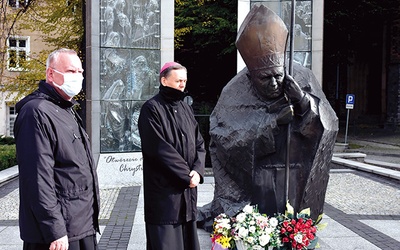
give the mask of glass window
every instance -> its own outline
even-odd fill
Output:
[[[13,38],[9,38],[9,46],[12,47],[16,47],[17,45],[17,40]]]
[[[24,48],[22,47],[26,47],[26,40],[19,40],[19,47]]]
[[[15,121],[17,115],[15,106],[13,105],[7,105],[7,136],[15,137],[14,136],[13,129]]]
[[[9,0],[9,2],[8,0],[9,6],[16,8],[22,7],[26,6],[26,5],[28,1],[29,0]]]
[[[7,64],[7,69],[10,71],[20,71],[24,70],[24,64],[27,59],[28,61],[29,49],[29,37],[10,37],[9,39],[8,37]]]
[[[72,1],[68,0],[66,2],[66,6],[69,7],[71,7],[72,11],[72,13],[74,13],[75,15],[77,7],[76,4],[75,5]],[[73,5],[72,7],[70,6]]]

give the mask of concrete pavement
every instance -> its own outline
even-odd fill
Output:
[[[340,249],[361,249],[365,250],[384,249],[400,249],[400,192],[398,183],[358,171],[346,169],[332,169],[326,198],[324,222],[328,223],[327,228],[317,234],[320,238],[321,249],[333,250]],[[102,235],[98,237],[100,249],[117,249],[140,250],[145,249],[145,239],[143,213],[143,189],[139,187],[125,187],[117,189],[101,190],[103,204],[101,218]],[[19,238],[17,218],[18,205],[18,185],[16,179],[0,189],[0,193],[4,194],[0,199],[1,206],[0,231],[0,249],[14,250],[22,249],[22,242]],[[206,204],[212,200],[214,187],[213,177],[207,177],[205,183],[199,187],[199,206]],[[209,233],[199,229],[199,236],[201,244],[201,249],[211,249]]]
[[[328,223],[328,226],[317,234],[320,239],[320,249],[329,250],[346,249],[350,250],[357,249],[367,250],[384,249],[400,249],[400,205],[398,202],[400,198],[399,187],[391,183],[378,179],[357,171],[345,169],[336,169],[331,171],[331,177],[327,194],[323,222]],[[144,228],[142,195],[140,195],[139,204],[136,210],[136,214],[135,221],[127,250],[144,250]],[[199,186],[199,198],[198,205],[201,206],[206,204],[212,200],[214,187],[213,177],[207,177],[205,184]],[[199,229],[199,236],[202,250],[211,249],[210,234],[204,231]],[[387,206],[391,204],[394,206]]]
[[[328,227],[316,234],[320,239],[320,249],[327,250],[346,249],[350,250],[357,249],[367,250],[384,249],[400,249],[400,181],[392,178],[378,175],[370,172],[333,163],[325,201],[323,222],[328,222]],[[143,190],[141,185],[108,189],[101,189],[101,208],[100,221],[102,234],[98,236],[100,249],[114,249],[145,250],[145,236],[143,214]],[[4,172],[0,171],[0,182],[5,179],[7,183],[0,186],[0,249],[14,250],[22,249],[22,242],[19,237],[18,220],[18,184],[16,167]],[[390,162],[397,165],[400,161],[398,153],[400,148],[395,148],[378,150],[374,149],[367,153],[365,159],[371,159],[370,152],[375,152],[373,160]],[[214,181],[212,176],[207,176],[204,184],[199,186],[198,206],[203,206],[213,199]],[[199,237],[202,250],[211,249],[211,243],[209,233],[199,229]],[[358,137],[348,141],[358,145],[364,141]],[[361,145],[358,150],[346,150],[351,153],[358,152],[363,153]],[[392,147],[398,147],[400,143],[393,143]],[[383,138],[384,142],[389,141]]]

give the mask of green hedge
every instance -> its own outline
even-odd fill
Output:
[[[0,171],[14,166],[17,165],[16,155],[15,140],[13,137],[1,136],[0,137]]]
[[[15,139],[12,137],[4,136],[0,136],[0,145],[11,145],[15,144]]]
[[[0,171],[16,165],[17,165],[16,154],[16,150],[15,145],[0,145]]]

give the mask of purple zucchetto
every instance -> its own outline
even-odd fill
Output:
[[[161,73],[168,68],[176,65],[180,65],[179,63],[173,62],[167,62],[167,64],[166,62],[162,68],[161,67],[160,73]]]

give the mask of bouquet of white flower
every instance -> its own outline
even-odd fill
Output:
[[[276,230],[278,225],[278,220],[273,217],[268,217],[264,214],[260,214],[255,206],[246,205],[242,211],[234,217],[232,219],[233,224],[231,232],[236,243],[237,247],[243,242],[245,249],[267,249],[270,247],[277,247],[281,246],[281,243],[278,230]]]

